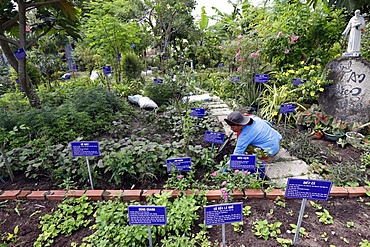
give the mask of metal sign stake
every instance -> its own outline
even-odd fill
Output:
[[[89,176],[91,187],[92,190],[94,190],[93,182],[91,172],[89,163],[87,155],[86,157],[85,155],[87,164]]]
[[[295,234],[294,241],[293,245],[295,246],[298,241],[299,234],[300,230],[300,228],[302,221],[305,208],[307,200],[305,197],[302,201],[300,212],[298,220]]]
[[[149,242],[149,246],[152,247],[153,246],[152,243],[152,238],[150,225],[147,225],[148,229]]]
[[[222,224],[222,246],[225,247],[226,247],[225,242],[225,224]]]

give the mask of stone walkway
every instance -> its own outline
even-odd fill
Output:
[[[282,147],[281,150],[267,163],[266,170],[266,176],[273,181],[276,188],[284,188],[286,185],[289,177],[302,178],[317,179],[321,179],[315,174],[311,174],[308,170],[308,165],[304,161],[300,160],[296,157],[292,156]],[[223,124],[224,130],[228,137],[232,132],[229,127],[224,120],[228,115],[228,114],[232,112],[227,105],[222,100],[217,97],[213,97],[211,101],[204,102],[205,107],[207,108],[212,115],[217,117],[219,121]],[[234,134],[231,138],[237,138]]]

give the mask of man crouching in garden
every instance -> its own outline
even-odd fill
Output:
[[[231,112],[225,120],[230,127],[232,131],[237,133],[237,142],[233,154],[239,154],[237,155],[245,154],[246,150],[249,154],[249,150],[248,146],[252,145],[254,149],[258,148],[268,157],[274,156],[280,149],[280,141],[282,138],[281,134],[274,129],[273,129],[271,124],[265,120],[253,115],[243,114],[239,111]]]

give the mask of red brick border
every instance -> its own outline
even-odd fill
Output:
[[[79,197],[85,194],[89,198],[94,201],[105,200],[112,200],[120,198],[120,200],[129,202],[130,201],[141,201],[145,202],[147,196],[155,194],[170,193],[172,197],[179,197],[182,193],[178,190],[161,190],[156,190],[81,190],[71,190],[67,191],[63,190],[38,191],[24,190],[6,190],[0,191],[0,200],[38,200],[56,200],[61,201],[67,198],[75,197]],[[244,197],[251,199],[270,199],[274,200],[278,197],[285,200],[285,193],[283,189],[274,189],[270,191],[265,191],[258,189],[248,189],[243,191],[245,192],[235,190],[232,194],[234,199],[241,199]],[[370,187],[351,187],[347,188],[341,187],[331,187],[330,196],[342,196],[351,198],[355,197],[366,196],[366,192],[370,192]],[[220,200],[222,193],[220,190],[210,190],[205,193],[207,200]],[[193,190],[187,190],[184,194],[200,193],[199,190],[191,191]]]

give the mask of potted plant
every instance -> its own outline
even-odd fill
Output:
[[[361,142],[364,137],[362,134],[357,132],[351,131],[352,132],[347,132],[345,133],[346,137],[346,141],[350,144],[355,147],[358,147],[361,143]]]
[[[324,133],[326,139],[330,141],[338,141],[339,139],[344,137],[347,127],[347,123],[344,121],[337,119],[333,118],[327,126],[323,129],[323,133]]]

